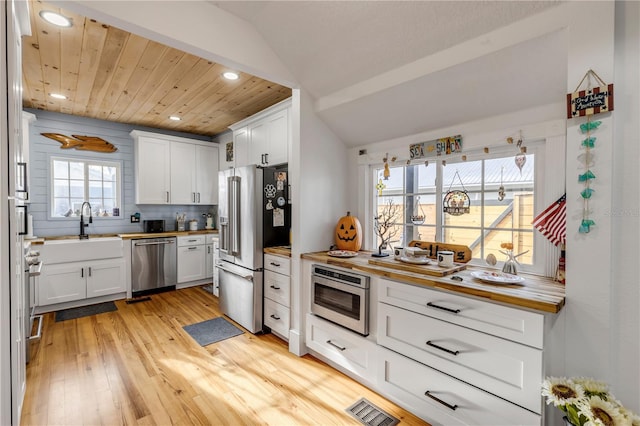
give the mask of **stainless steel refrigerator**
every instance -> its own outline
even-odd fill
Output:
[[[219,268],[219,301],[222,312],[252,333],[262,332],[263,327],[263,248],[267,246],[283,245],[288,244],[290,227],[290,205],[288,200],[287,167],[271,168],[263,168],[252,165],[219,172],[219,200],[218,209],[220,240],[218,270]]]

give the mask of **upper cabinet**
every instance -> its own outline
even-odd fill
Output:
[[[288,162],[288,150],[291,138],[290,114],[291,106],[291,99],[288,99],[229,127],[233,130],[234,158],[236,167],[252,164],[263,165],[276,165]]]
[[[175,204],[180,205],[203,204],[208,205],[217,204],[218,146],[212,143],[135,130],[130,133],[135,139],[135,174],[136,204]]]

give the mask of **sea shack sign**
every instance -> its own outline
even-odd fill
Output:
[[[443,156],[462,152],[462,138],[460,134],[455,136],[447,137],[434,140],[411,144],[409,148],[411,160],[427,157],[432,157]]]
[[[596,114],[603,112],[613,111],[614,107],[614,97],[613,84],[609,84],[603,86],[582,90],[567,94],[567,118],[570,119],[575,117],[579,117]]]

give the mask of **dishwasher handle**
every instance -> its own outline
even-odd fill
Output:
[[[172,240],[166,240],[168,241],[163,241],[145,242],[135,243],[135,246],[141,246],[158,245],[163,245],[172,244],[176,243]]]

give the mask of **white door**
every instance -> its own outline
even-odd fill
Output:
[[[61,264],[47,265],[38,279],[38,285],[39,305],[41,306],[83,299],[86,299],[86,278],[88,271],[82,263],[74,262]]]
[[[125,264],[123,259],[112,259],[90,263],[87,267],[87,298],[95,297],[123,292],[126,291],[125,270]]]
[[[168,204],[171,202],[170,185],[170,161],[171,157],[170,146],[170,142],[166,140],[152,138],[140,136],[136,142],[135,147],[135,157],[136,166],[135,170],[136,180],[136,204]]]
[[[205,255],[206,255],[205,245],[192,246],[178,247],[177,262],[178,262],[177,267],[178,283],[182,283],[187,282],[204,279],[205,277],[206,259]]]
[[[196,202],[199,204],[212,205],[218,203],[218,172],[219,168],[218,159],[219,152],[217,146],[196,145],[196,187],[197,195]]]

